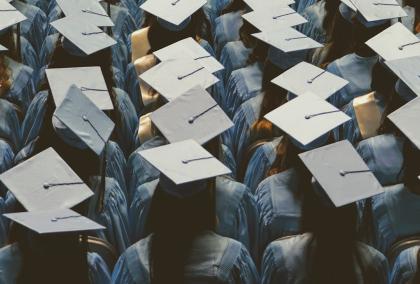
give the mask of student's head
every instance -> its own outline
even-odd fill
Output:
[[[87,247],[86,242],[81,239],[79,233],[68,233],[40,235],[25,228],[20,225],[13,223],[11,230],[11,240],[17,243],[22,256],[22,266],[19,272],[17,284],[42,283],[48,284],[63,283],[69,284],[74,283],[88,284],[89,280],[87,258]]]
[[[148,38],[150,46],[149,54],[188,37],[197,38],[203,38],[211,43],[212,39],[209,33],[210,27],[202,9],[200,9],[183,22],[179,28],[171,28],[173,25],[161,19],[157,19],[156,16],[148,15],[148,19],[145,24],[149,27]]]
[[[183,186],[190,187],[189,190],[196,188],[197,192],[191,196],[186,198],[182,198],[174,196],[168,192],[167,188],[172,186],[170,180],[168,183],[166,178],[161,176],[161,180],[153,195],[150,210],[147,226],[148,231],[152,233],[150,255],[149,255],[151,284],[176,283],[185,283],[184,278],[184,267],[194,239],[197,235],[206,231],[214,231],[216,224],[214,179],[196,182]]]

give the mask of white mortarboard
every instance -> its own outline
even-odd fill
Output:
[[[419,125],[420,117],[420,97],[417,97],[389,115],[388,117],[404,134],[419,150],[420,148],[420,129]]]
[[[335,107],[316,95],[308,92],[299,96],[276,109],[264,116],[270,121],[304,146],[307,145],[331,130],[351,119],[351,118]]]
[[[108,91],[107,86],[100,67],[76,67],[74,68],[62,68],[46,69],[46,75],[48,79],[50,87],[56,106],[59,106],[64,99],[71,85],[75,85],[80,88],[83,93],[100,109],[105,110],[110,110],[114,108]]]
[[[199,9],[206,4],[207,0],[147,0],[139,7],[149,13],[154,15],[176,26],[178,26]]]
[[[91,100],[87,98],[77,86],[73,85],[69,89],[67,94],[60,106],[58,106],[54,113],[54,117],[56,118],[68,128],[95,153],[100,156],[115,126],[111,119],[94,104]]]
[[[206,89],[219,81],[220,80],[216,77],[204,67],[196,61],[191,59],[178,59],[174,60],[170,60],[162,62],[148,70],[140,75],[140,78],[154,89],[169,101],[170,101],[181,95],[193,87],[198,85],[205,89]]]
[[[93,195],[92,191],[88,187],[55,151],[53,148],[49,148],[0,175],[0,179],[5,186],[12,192],[17,199],[24,207],[27,211],[34,211],[65,208],[70,208],[78,204]]]
[[[189,139],[193,139],[200,144],[205,144],[210,140],[233,126],[232,122],[219,106],[216,101],[212,98],[210,94],[200,87],[194,87],[182,95],[152,113],[151,120],[170,143],[178,142]]]
[[[351,0],[352,4],[356,7],[358,11],[368,23],[373,22],[384,20],[388,20],[396,18],[408,16],[404,10],[397,1],[393,0]]]
[[[411,57],[389,61],[384,62],[411,90],[418,96],[420,96],[420,56],[415,57]]]
[[[80,20],[76,17],[66,17],[55,21],[50,24],[61,33],[64,37],[70,41],[82,51],[87,55],[89,55],[101,50],[107,48],[116,44],[117,42],[98,27],[89,23]]]
[[[7,48],[0,44],[0,52],[5,51],[9,50]]]
[[[194,60],[204,67],[210,72],[213,73],[218,71],[224,69],[224,66],[220,63],[213,57],[201,46],[192,38],[190,37],[179,41],[166,47],[154,52],[154,55],[161,61],[165,61],[173,59],[190,59]]]
[[[244,1],[252,10],[257,11],[265,11],[278,8],[285,7],[294,3],[296,2],[293,0],[262,0],[244,0]]]
[[[306,62],[302,62],[284,72],[280,75],[272,80],[271,82],[287,90],[296,95],[301,95],[307,92],[312,92],[321,98],[326,99],[349,83],[348,81],[329,72]]]
[[[251,34],[256,38],[276,48],[281,50],[286,53],[296,51],[317,48],[322,47],[323,45],[310,38],[294,29],[289,27],[280,30],[270,31],[265,31],[258,33]]]
[[[258,11],[260,10],[250,12],[243,15],[242,16],[244,19],[261,31],[265,31],[268,30],[272,31],[284,28],[285,27],[291,27],[295,26],[300,25],[307,22],[307,20],[297,12],[291,8],[287,6],[282,8],[272,9],[265,11]]]
[[[13,6],[6,1],[2,0],[0,0],[0,31],[1,31],[11,26],[19,23],[27,19],[24,15]]]
[[[70,209],[56,209],[54,210],[49,210],[33,212],[10,213],[2,215],[25,227],[40,234],[64,233],[73,232],[80,232],[98,230],[102,230],[106,228]]]
[[[115,26],[111,19],[103,8],[97,0],[55,0],[65,15],[66,16],[77,17],[77,19],[82,20],[89,23],[99,27]]]
[[[178,142],[138,152],[146,160],[176,185],[180,185],[231,173],[229,169],[194,140],[186,140],[184,141]]]
[[[366,44],[378,54],[386,61],[416,56],[420,56],[420,39],[409,30],[401,23],[398,22],[393,25],[380,33],[366,42]]]
[[[379,182],[349,141],[345,140],[300,154],[300,158],[322,188],[336,207],[340,207],[382,193],[383,189]]]

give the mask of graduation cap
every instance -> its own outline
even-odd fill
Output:
[[[308,92],[299,96],[267,114],[265,118],[284,131],[290,136],[304,146],[307,145],[331,130],[351,119],[351,118],[335,107],[316,95]]]
[[[273,9],[285,7],[295,3],[295,1],[293,0],[263,0],[265,1],[257,0],[244,0],[244,1],[252,10],[257,11],[261,11],[261,10],[265,11]]]
[[[112,110],[113,106],[110,95],[108,91],[107,86],[100,67],[93,67],[58,68],[50,69],[46,69],[46,75],[48,79],[50,87],[56,106],[59,106],[64,99],[71,85],[76,85],[99,109],[106,110]]]
[[[216,101],[212,98],[210,94],[200,87],[196,86],[174,100],[163,106],[151,114],[151,120],[170,143],[178,142],[189,139],[193,139],[200,144],[204,144],[233,126],[232,122],[219,106]]]
[[[287,90],[296,95],[301,95],[307,92],[311,92],[317,95],[323,99],[326,99],[349,83],[348,81],[314,65],[305,62],[301,62],[283,73],[271,81],[273,83]]]
[[[156,16],[160,20],[159,23],[170,30],[177,31],[183,29],[189,22],[190,16],[206,4],[207,0],[147,0],[139,7],[147,12]]]
[[[176,59],[174,60],[167,60],[153,67],[140,75],[140,79],[144,81],[163,96],[166,100],[170,101],[181,95],[193,87],[199,85],[205,90],[220,80],[216,77],[198,62],[196,60],[188,59]]]
[[[242,16],[244,19],[261,31],[270,30],[272,31],[286,27],[291,27],[295,26],[300,25],[308,21],[302,16],[290,7],[284,7],[266,10],[263,11],[259,10],[250,12],[243,15]]]
[[[200,44],[196,42],[193,38],[190,37],[179,41],[159,50],[154,52],[154,55],[161,61],[165,61],[173,59],[190,59],[195,61],[212,73],[216,72],[220,70],[224,69],[224,66],[220,63],[203,48]]]
[[[420,97],[417,97],[406,104],[399,109],[387,116],[401,131],[419,150],[420,148],[420,128],[418,124],[420,120]]]
[[[170,194],[181,197],[188,197],[195,193],[198,189],[194,187],[190,188],[186,185],[196,182],[231,173],[229,169],[194,140],[187,140],[137,152],[154,167],[161,172],[163,176],[171,181],[173,185],[171,188],[163,188]]]
[[[0,52],[5,51],[9,50],[7,48],[0,44]]]
[[[396,18],[408,16],[404,10],[396,0],[350,0],[351,3],[363,17],[366,21],[368,26],[376,25],[375,22],[379,24],[384,24],[383,20],[388,20]]]
[[[366,44],[378,54],[386,61],[393,60],[410,57],[420,56],[420,39],[409,30],[401,23],[398,22],[393,25],[380,33],[366,42]]]
[[[54,111],[54,117],[62,123],[71,133],[85,144],[94,152],[99,156],[102,153],[105,146],[110,137],[115,125],[110,118],[97,107],[91,100],[87,98],[77,86],[72,85],[68,91],[66,96],[59,107]]]
[[[285,27],[285,28],[273,31],[269,30],[258,33],[251,34],[256,38],[286,53],[297,51],[310,49],[322,47],[323,45],[310,38],[294,29],[290,27]]]
[[[27,212],[3,214],[3,216],[39,234],[65,233],[72,232],[80,232],[106,229],[103,226],[89,219],[70,209],[56,209],[54,210],[48,210],[32,212]]]
[[[385,64],[401,79],[397,83],[397,91],[399,95],[405,98],[411,98],[405,101],[408,101],[416,96],[420,96],[420,56],[412,57],[400,59],[389,61],[385,61]]]
[[[354,202],[368,198],[381,193],[384,191],[379,182],[349,141],[344,140],[339,142],[322,147],[300,154],[300,158],[322,188],[336,207],[340,207]]]
[[[56,152],[53,148],[49,148],[0,175],[0,180],[14,195],[21,204],[29,211],[34,211],[65,208],[70,208],[80,203],[93,195],[89,188]]]
[[[77,19],[82,20],[96,26],[101,27],[110,27],[115,26],[108,14],[97,0],[55,0],[65,15],[66,16],[76,17]]]
[[[113,38],[108,35],[98,27],[90,23],[80,19],[79,16],[73,16],[69,17],[66,17],[55,21],[50,24],[56,29],[70,42],[74,45],[74,47],[67,45],[69,47],[64,46],[66,50],[75,55],[90,55],[96,52],[114,45],[117,43]]]
[[[27,19],[24,15],[13,6],[6,1],[4,0],[0,0],[0,31],[1,31],[21,22]]]

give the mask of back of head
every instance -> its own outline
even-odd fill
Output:
[[[363,274],[364,283],[378,283],[378,277],[374,269],[367,264],[363,262],[359,254],[357,243],[357,208],[355,203],[350,204],[339,208],[334,207],[322,189],[317,190],[309,188],[304,194],[302,225],[302,230],[311,232],[313,235],[308,251],[307,259],[309,259],[307,270],[308,272],[307,276],[311,283],[346,283],[350,284],[357,283],[356,264],[360,267]]]
[[[212,39],[210,34],[208,32],[210,27],[206,17],[202,9],[200,9],[193,14],[184,28],[178,31],[172,31],[160,24],[155,16],[150,16],[147,23],[149,27],[148,38],[150,46],[149,54],[172,44],[186,38],[191,37],[195,39],[198,37],[206,39],[210,43],[212,43]]]
[[[169,194],[158,185],[153,196],[147,225],[147,231],[152,232],[151,247],[149,256],[151,284],[176,283],[184,283],[184,267],[190,252],[191,246],[195,237],[199,234],[209,230],[214,232],[216,220],[214,186],[214,178],[206,184],[208,188],[188,198],[178,198]]]
[[[73,283],[88,284],[89,280],[87,258],[87,245],[79,240],[79,234],[75,233],[41,235],[31,232],[19,225],[14,224],[12,228],[14,240],[18,243],[22,258],[22,269],[19,274],[17,284],[43,283],[47,284],[64,283],[68,284]]]

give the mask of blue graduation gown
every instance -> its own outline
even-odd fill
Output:
[[[255,284],[259,283],[259,276],[255,266],[248,252],[242,244],[234,240],[220,236],[212,232],[204,232],[192,243],[191,255],[185,266],[188,284],[198,283],[209,283],[209,278],[213,282],[235,284]],[[128,249],[119,259],[114,269],[112,276],[112,283],[117,284],[145,284],[150,283],[149,270],[149,254],[151,237],[150,236],[136,243]]]
[[[218,219],[218,223],[216,232],[221,235],[235,239],[241,242],[245,245],[254,257],[256,256],[258,241],[257,237],[258,233],[258,209],[254,198],[247,187],[226,177],[216,177],[216,212]],[[150,202],[158,184],[159,180],[155,180],[139,186],[136,190],[129,210],[130,226],[132,229],[132,241],[135,242],[147,236],[149,232],[145,232],[145,226],[150,208]]]
[[[353,53],[352,53],[335,60],[327,66],[326,70],[349,81],[349,83],[343,88],[338,91],[328,98],[328,101],[336,107],[341,108],[356,97],[367,94],[371,90],[372,72],[374,66],[378,61],[378,57],[377,55],[367,58],[361,57]]]
[[[266,284],[282,283],[287,284],[301,284],[306,283],[311,279],[307,279],[307,253],[309,242],[311,239],[311,234],[308,233],[292,237],[288,237],[272,242],[267,248],[264,254],[262,269],[262,279],[261,283]],[[360,255],[364,262],[377,271],[382,272],[381,279],[377,284],[386,284],[388,280],[388,263],[386,258],[380,252],[369,246],[359,242],[357,247]],[[356,271],[358,278],[358,283],[362,284],[363,282],[360,266],[356,266]],[[364,270],[368,269],[365,266]]]
[[[271,176],[262,181],[258,187],[256,193],[256,198],[260,211],[260,230],[259,234],[260,248],[261,255],[268,244],[278,238],[296,234],[300,232],[301,210],[301,201],[297,195],[298,192],[297,177],[295,170],[291,169]]]
[[[418,264],[417,261],[417,257],[420,246],[416,246],[405,249],[398,256],[394,263],[391,274],[390,280],[390,284],[407,284],[413,278],[417,271]]]

